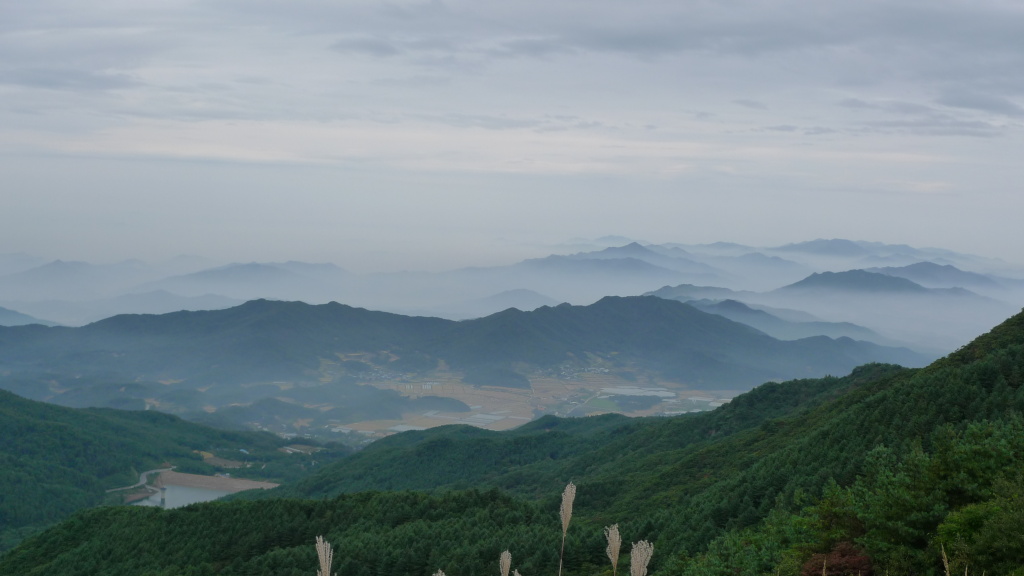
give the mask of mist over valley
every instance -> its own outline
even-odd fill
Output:
[[[40,260],[23,255],[4,256],[0,295],[9,327],[0,329],[0,386],[23,396],[69,406],[160,410],[213,425],[339,440],[355,445],[402,430],[461,423],[497,430],[513,428],[545,414],[576,416],[616,412],[632,415],[675,414],[711,409],[763,382],[844,374],[871,361],[921,367],[1020,309],[1024,296],[1024,271],[1003,262],[946,250],[843,240],[819,240],[767,248],[729,244],[643,244],[623,238],[607,238],[587,250],[526,260],[508,265],[437,272],[351,273],[334,264],[297,262],[209,265],[204,259],[179,259],[159,265],[133,261],[112,265]]]

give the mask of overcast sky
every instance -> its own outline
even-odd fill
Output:
[[[942,247],[1021,262],[1024,231],[1024,4],[1018,1],[552,0],[395,1],[297,0],[36,0],[0,2],[0,253],[27,252],[45,257],[96,261],[198,254],[224,261],[328,260],[359,271],[396,267],[429,269],[513,261],[574,237],[616,234],[653,242],[736,242],[765,245],[836,237]]]

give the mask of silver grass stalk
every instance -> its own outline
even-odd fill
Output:
[[[631,576],[646,576],[647,572],[647,566],[653,554],[653,544],[647,541],[640,541],[632,545],[632,549],[630,561],[630,572]]]
[[[513,571],[513,576],[521,576],[517,569]]]
[[[569,482],[564,491],[562,497],[562,502],[560,510],[560,516],[562,524],[563,536],[566,534],[572,515],[572,507],[576,492],[576,486],[571,482]]]
[[[316,538],[316,548],[319,560],[320,568],[318,571],[318,576],[330,576],[330,572],[333,558],[333,552],[331,546],[322,536],[318,535]]]
[[[443,572],[444,571],[439,569],[438,571],[433,574],[433,576],[445,576],[447,575]]]
[[[500,554],[499,564],[500,568],[501,576],[509,576],[509,572],[511,565],[511,554],[507,549]]]
[[[613,566],[613,576],[617,575],[617,564],[621,548],[621,539],[617,523],[604,528],[604,532],[606,537],[607,543],[606,553]]]
[[[560,510],[560,516],[562,524],[563,535],[560,553],[560,558],[558,576],[561,576],[564,553],[564,547],[567,531],[572,515],[572,507],[576,492],[576,486],[570,481],[563,492]]]

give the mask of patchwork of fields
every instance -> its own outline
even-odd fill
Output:
[[[530,377],[530,388],[511,388],[465,384],[456,373],[436,373],[427,378],[418,379],[406,378],[363,382],[381,389],[392,390],[410,398],[433,396],[457,399],[470,407],[470,412],[450,412],[432,411],[404,414],[402,420],[375,420],[340,425],[335,429],[360,433],[373,437],[406,430],[421,429],[450,424],[467,424],[491,430],[505,430],[514,428],[541,415],[581,416],[614,412],[634,416],[672,415],[687,412],[709,410],[726,402],[740,392],[731,390],[694,390],[673,382],[645,380],[641,383],[604,371],[585,371],[572,374],[570,378],[546,376]]]

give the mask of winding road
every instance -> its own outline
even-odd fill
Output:
[[[155,469],[142,472],[139,477],[139,481],[135,484],[129,486],[114,488],[106,490],[107,493],[132,489],[135,488],[146,485],[149,475],[173,470],[173,466],[172,468]]]

